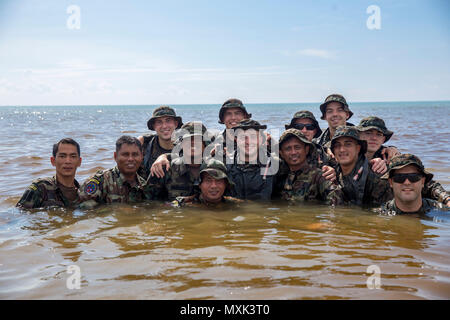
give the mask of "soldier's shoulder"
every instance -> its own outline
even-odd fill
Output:
[[[225,196],[223,197],[225,202],[230,203],[237,203],[235,204],[243,203],[244,201],[244,200],[229,196]]]
[[[378,208],[373,209],[373,211],[379,214],[386,215],[396,215],[397,211],[395,208],[395,204],[394,199],[393,199],[384,203]]]
[[[450,209],[450,208],[445,205],[442,203],[432,199],[427,198],[423,200],[427,208],[425,208],[430,210],[433,209],[446,209],[446,210]]]

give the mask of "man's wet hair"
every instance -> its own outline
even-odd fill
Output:
[[[136,145],[142,153],[142,145],[140,141],[135,137],[124,135],[123,134],[116,142],[116,152],[119,152],[123,144],[134,145]]]
[[[81,156],[80,151],[80,146],[76,141],[71,138],[63,138],[57,143],[53,145],[53,153],[52,151],[53,157],[56,157],[59,147],[60,144],[70,144],[76,146],[79,158]]]

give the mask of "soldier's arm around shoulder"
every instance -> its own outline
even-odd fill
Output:
[[[447,192],[442,186],[439,182],[432,180],[425,184],[422,193],[423,197],[435,200],[448,206],[448,202],[450,201],[450,192]]]
[[[98,171],[95,175],[88,179],[81,185],[79,193],[80,201],[79,205],[80,209],[90,209],[95,207],[105,202],[103,198],[103,185],[104,179],[102,171]]]
[[[26,189],[21,198],[16,205],[16,207],[27,209],[37,208],[41,207],[41,206],[43,202],[43,193],[40,187],[40,182],[38,181],[33,181],[31,185]]]

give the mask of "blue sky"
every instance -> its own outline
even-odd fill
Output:
[[[152,1],[18,0],[10,1],[0,0],[0,105],[56,105],[171,104],[221,103],[231,97],[241,98],[245,103],[283,102],[319,102],[332,92],[342,93],[350,101],[450,100],[450,2],[445,0],[367,1],[212,1]],[[370,15],[365,10],[371,5],[378,5],[381,13],[381,30],[369,30],[365,24]],[[66,23],[70,16],[66,9],[72,4],[80,7],[80,29],[69,30]]]

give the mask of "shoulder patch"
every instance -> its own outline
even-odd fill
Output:
[[[95,193],[98,189],[99,182],[95,179],[91,179],[86,185],[84,188],[84,192],[87,194],[91,195]]]
[[[36,191],[37,191],[38,188],[37,187],[35,184],[31,184],[29,187],[29,189]]]

